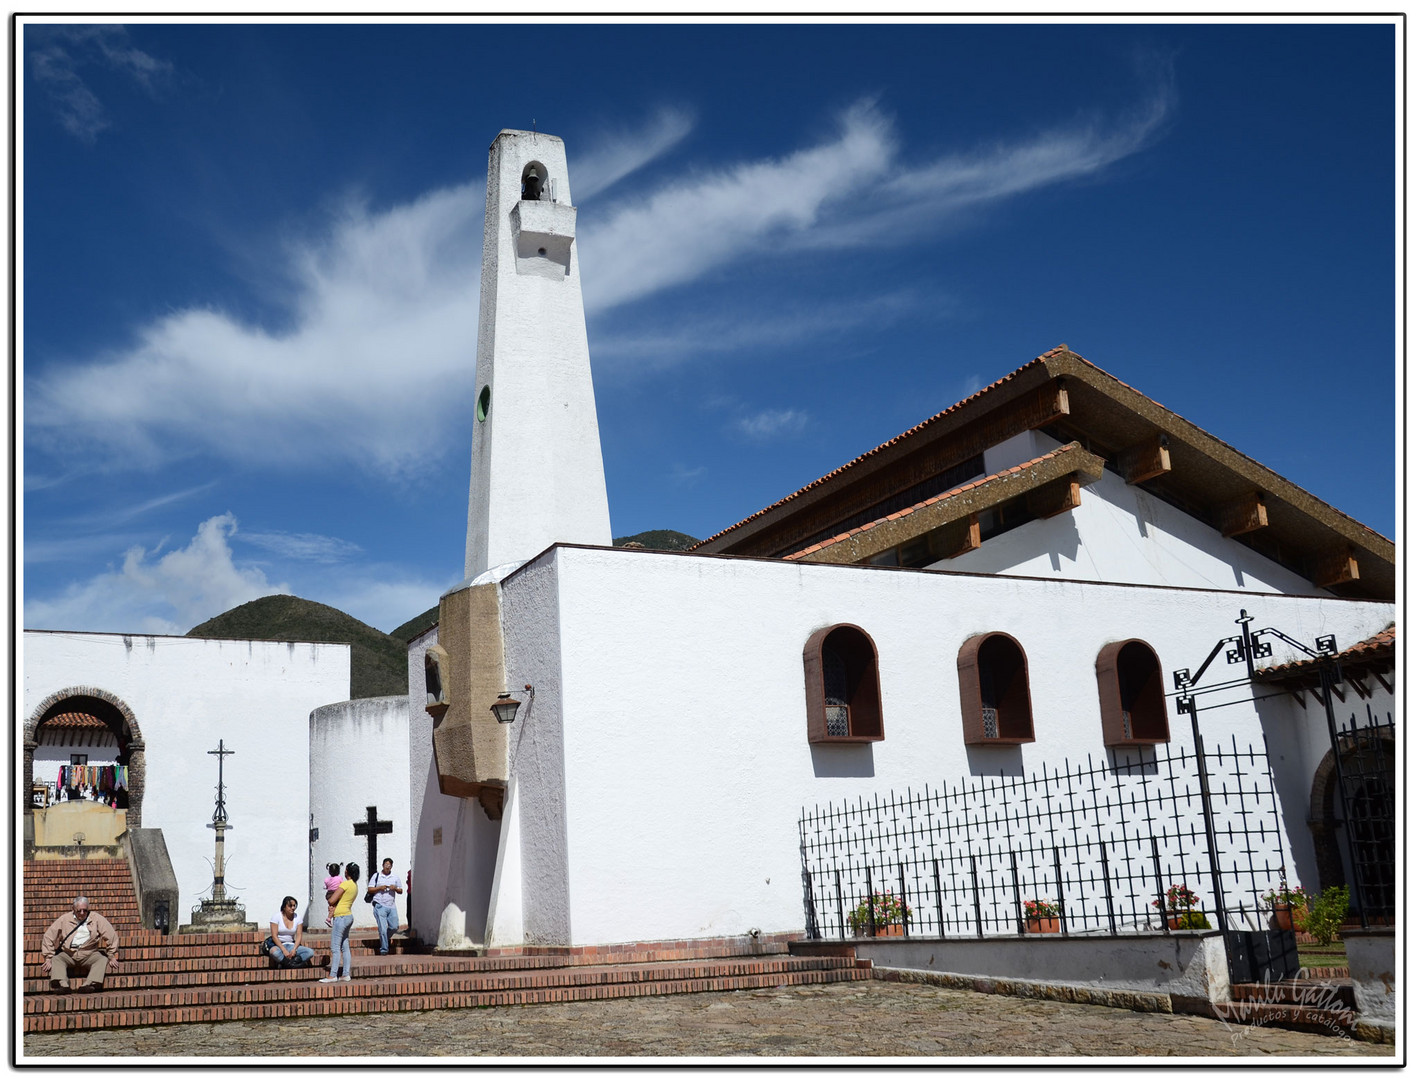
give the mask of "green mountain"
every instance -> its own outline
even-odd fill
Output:
[[[684,551],[699,542],[695,537],[672,530],[650,530],[633,535],[614,539],[613,545],[619,547],[626,546],[633,543],[648,549],[668,551]]]
[[[190,630],[186,636],[198,638],[346,643],[351,646],[351,698],[364,698],[407,693],[407,647],[404,641],[386,634],[332,607],[289,595],[274,595],[260,598],[232,609]]]
[[[435,603],[433,607],[404,623],[390,632],[390,636],[406,643],[438,622],[439,618],[439,605]]]

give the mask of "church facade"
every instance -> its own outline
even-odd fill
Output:
[[[1247,618],[1290,637],[1229,707],[1199,715],[1202,737],[1269,748],[1285,867],[1310,891],[1356,872],[1337,845],[1336,749],[1306,650],[1323,640],[1350,666],[1330,711],[1394,716],[1394,544],[1061,346],[683,554],[615,548],[611,536],[582,305],[572,186],[561,140],[538,132],[502,131],[490,149],[464,583],[441,597],[437,621],[410,642],[407,697],[349,703],[348,648],[192,641],[191,657],[245,656],[202,684],[212,703],[194,711],[191,689],[156,692],[149,684],[193,661],[175,646],[118,647],[119,635],[26,635],[27,753],[55,741],[31,737],[63,714],[62,695],[98,685],[118,704],[107,722],[131,756],[139,718],[147,760],[141,823],[198,836],[211,802],[192,777],[198,755],[156,757],[155,735],[215,746],[221,710],[264,719],[257,742],[306,740],[274,773],[257,746],[229,763],[233,797],[248,784],[256,803],[230,805],[238,831],[247,812],[275,858],[271,898],[253,892],[260,918],[298,875],[318,910],[325,860],[361,858],[369,837],[413,874],[407,920],[423,939],[444,949],[607,943],[806,931],[801,819],[807,807],[855,804],[907,789],[1030,775],[1129,753],[1141,761],[1192,742],[1176,672],[1192,670]],[[184,902],[199,888],[200,842],[168,839],[182,850]],[[182,777],[184,800],[153,796],[155,777]]]
[[[568,518],[565,528],[498,547],[496,517],[470,505],[468,581],[442,598],[439,623],[414,643],[409,671],[411,730],[426,729],[433,746],[414,828],[415,921],[446,945],[573,944],[804,930],[798,821],[807,806],[853,802],[924,783],[1024,773],[1191,738],[1162,685],[1168,673],[1193,665],[1234,628],[1241,610],[1303,642],[1332,634],[1342,649],[1393,626],[1394,545],[1060,346],[980,392],[683,554],[606,549],[598,521]],[[484,276],[511,311],[579,291],[574,258],[533,276],[517,232],[532,203],[571,197],[557,140],[504,131],[491,149]],[[1314,888],[1321,872],[1304,813],[1325,751],[1317,710],[1259,695],[1203,721],[1204,737],[1233,736],[1277,748],[1277,788],[1286,813],[1284,854],[1293,876]],[[503,373],[542,369],[547,358],[502,338],[495,376],[480,341],[479,381],[496,401]],[[474,476],[497,476],[500,463],[483,449],[502,427],[548,421],[480,410],[474,425]],[[600,463],[581,431],[546,431],[545,445]],[[1367,705],[1392,712],[1392,680],[1365,683]],[[568,340],[580,340],[580,309],[562,303],[557,310]],[[556,486],[530,479],[523,499],[553,506]],[[1148,708],[1119,701],[1127,684],[1151,685]],[[484,293],[485,328],[498,322]]]

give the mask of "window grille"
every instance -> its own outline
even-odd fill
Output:
[[[998,712],[996,708],[985,705],[982,709],[982,720],[985,738],[999,738],[998,721]]]

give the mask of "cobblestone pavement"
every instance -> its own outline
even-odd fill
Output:
[[[990,995],[939,987],[875,980],[870,982],[552,1004],[284,1020],[249,1021],[23,1036],[25,1056],[259,1056],[488,1057],[864,1057],[1080,1055],[1394,1057],[1395,1047],[1282,1029],[1229,1025],[1214,1019]]]

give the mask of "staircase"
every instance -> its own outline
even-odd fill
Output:
[[[1251,1025],[1274,1025],[1323,1034],[1354,1036],[1357,1022],[1353,986],[1347,979],[1337,980],[1296,979],[1270,983],[1232,984],[1232,1002],[1214,1007],[1214,1015],[1228,1022]]]
[[[379,957],[376,931],[358,931],[350,938],[354,975],[350,982],[323,984],[317,981],[328,972],[329,933],[308,933],[304,942],[316,950],[316,966],[303,969],[274,969],[258,950],[266,932],[168,936],[142,929],[127,867],[123,860],[27,860],[24,869],[24,1033],[200,1022],[475,1007],[773,987],[871,979],[871,963],[847,957],[791,956],[786,940],[734,938],[591,947],[486,950],[476,955],[445,955],[415,952],[409,939],[396,938],[392,955]],[[42,932],[81,893],[89,897],[92,909],[111,919],[120,936],[118,965],[106,977],[103,991],[91,994],[51,994],[40,966]]]

